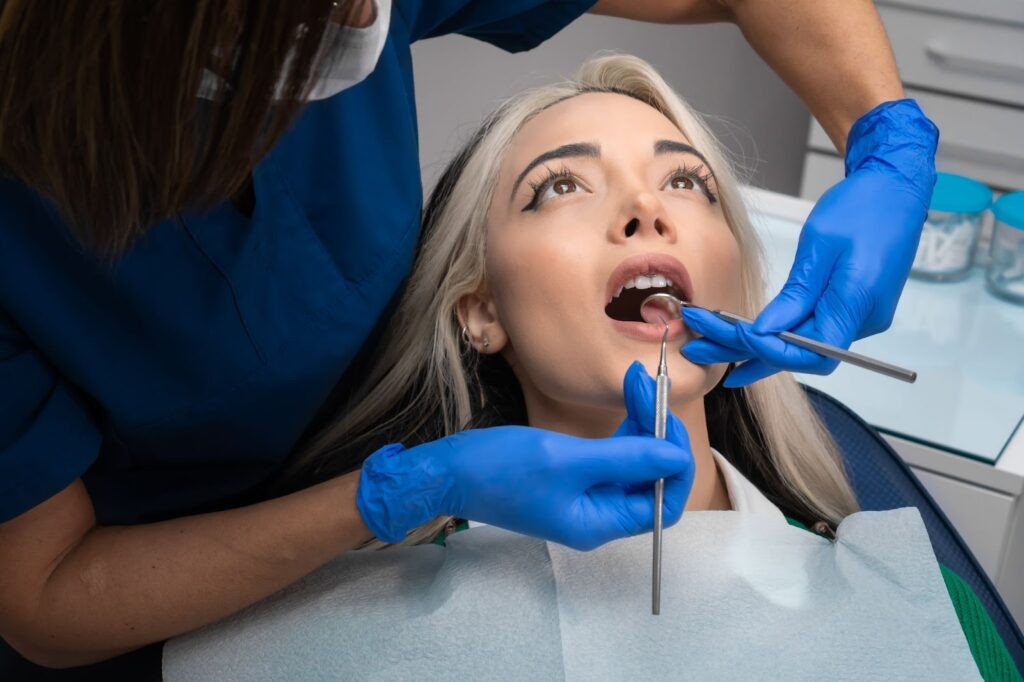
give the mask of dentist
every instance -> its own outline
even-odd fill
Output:
[[[513,443],[483,429],[429,444],[407,461],[369,453],[363,470],[269,501],[259,492],[303,435],[316,429],[320,407],[353,385],[389,304],[409,271],[419,236],[421,198],[410,44],[449,32],[472,36],[513,52],[533,48],[586,11],[666,24],[733,21],[770,66],[800,95],[846,157],[847,178],[823,196],[804,229],[790,281],[751,328],[723,329],[698,316],[686,320],[706,337],[686,345],[685,355],[698,362],[746,361],[729,376],[730,385],[745,385],[780,369],[829,372],[834,365],[762,333],[786,328],[842,346],[889,325],[914,254],[934,178],[935,127],[904,94],[882,25],[870,0],[299,0],[282,4],[249,0],[69,0],[59,3],[0,0],[0,639],[0,678],[159,679],[159,642],[241,610],[375,535],[389,541],[446,510],[443,501],[457,495],[467,518],[485,509],[489,521],[586,550],[653,523],[653,496],[604,485],[667,478],[666,507],[682,510],[694,469],[688,445],[635,436],[585,441],[525,428]]]

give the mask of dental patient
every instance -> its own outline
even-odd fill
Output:
[[[412,446],[470,428],[523,424],[581,437],[606,437],[618,433],[651,433],[653,382],[645,369],[656,367],[663,326],[644,322],[639,307],[645,297],[661,290],[706,308],[730,310],[754,318],[764,304],[760,248],[726,157],[707,127],[650,66],[633,57],[613,56],[588,60],[574,80],[517,94],[490,116],[445,170],[425,209],[422,246],[404,294],[361,384],[332,422],[294,457],[286,486],[299,487],[358,468],[366,454],[392,442]],[[722,386],[729,366],[696,364],[674,350],[698,335],[680,320],[669,322],[670,438],[690,448],[696,467],[681,526],[694,511],[730,511],[759,516],[757,523],[797,526],[833,538],[841,521],[859,509],[836,448],[796,381],[784,372],[735,391]],[[975,662],[986,677],[1015,669],[984,609],[966,583],[943,566],[942,576],[964,631]],[[409,533],[401,546],[453,543],[466,527],[465,521],[442,516]],[[396,548],[373,539],[364,550]]]

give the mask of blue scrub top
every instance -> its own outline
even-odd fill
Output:
[[[478,38],[512,52],[533,48],[591,7],[593,0],[395,0],[387,43],[374,73],[364,82],[329,99],[308,104],[294,126],[253,171],[255,208],[250,219],[226,202],[207,212],[187,212],[159,224],[112,267],[81,252],[55,210],[37,194],[16,181],[0,180],[0,522],[15,517],[83,477],[101,525],[143,523],[219,507],[250,490],[276,472],[320,406],[345,373],[409,271],[418,238],[422,203],[410,43],[454,32]]]

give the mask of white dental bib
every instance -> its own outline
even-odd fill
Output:
[[[624,680],[647,679],[751,680],[980,679],[916,508],[882,512],[859,512],[840,523],[836,543],[768,516],[732,511],[687,512],[679,523],[664,532],[661,616],[651,616],[651,534],[615,541],[590,552],[580,552],[490,526],[472,528],[447,537],[447,547],[430,545],[344,554],[296,584],[230,618],[166,643],[164,654],[164,680],[343,679],[378,680]]]

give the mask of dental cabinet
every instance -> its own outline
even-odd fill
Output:
[[[927,115],[935,121],[941,131],[937,155],[937,169],[974,178],[1001,192],[1024,188],[1024,3],[1019,0],[876,0],[876,6],[885,24],[908,97],[916,98]],[[802,197],[814,200],[844,175],[843,161],[822,128],[812,120],[807,142],[801,191]]]
[[[1024,354],[1024,309],[992,297],[984,288],[984,272],[977,268],[963,281],[939,284],[909,279],[889,330],[854,343],[852,350],[918,371],[917,383],[907,384],[843,364],[830,376],[796,375],[798,380],[834,396],[874,426],[907,463],[950,518],[999,590],[1018,623],[1024,624]],[[765,246],[769,298],[781,289],[793,261],[799,232],[814,202],[752,188],[746,192],[752,218]]]

